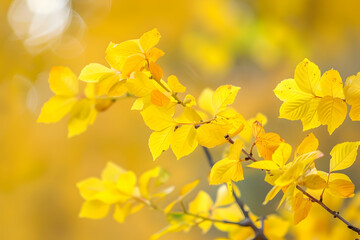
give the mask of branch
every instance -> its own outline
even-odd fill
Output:
[[[234,190],[233,192],[233,196],[236,202],[243,214],[245,218],[241,221],[240,221],[238,225],[243,226],[251,227],[253,230],[255,234],[254,240],[267,240],[267,239],[263,232],[262,228],[257,228],[257,227],[253,221],[251,219],[249,215],[249,212],[245,209],[245,205],[244,204],[241,200],[236,194]],[[214,164],[214,162],[208,148],[204,147],[203,148],[210,166],[211,168]]]
[[[343,218],[340,214],[340,213],[330,209],[329,207],[325,205],[322,201],[317,199],[313,196],[307,192],[298,185],[296,185],[296,188],[299,190],[305,195],[313,202],[317,203],[318,204],[331,214],[332,214],[334,218],[338,218],[339,219],[346,224],[348,228],[360,235],[360,229],[356,227]],[[253,161],[258,161],[255,159],[253,159],[252,155],[248,153],[243,149],[242,151],[249,159]]]
[[[339,219],[346,224],[348,228],[360,235],[360,229],[356,227],[343,218],[340,214],[341,213],[332,210],[321,201],[317,199],[311,195],[303,189],[298,185],[295,187],[302,192],[305,195],[313,202],[315,202],[325,209],[328,212],[335,218],[337,218]]]

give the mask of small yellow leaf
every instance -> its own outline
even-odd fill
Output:
[[[320,79],[320,71],[317,65],[305,58],[302,62],[298,64],[295,70],[295,74],[294,78],[296,83],[301,90],[305,92],[309,93],[313,95],[317,95],[319,93]]]
[[[179,127],[178,127],[172,135],[171,142],[171,148],[174,153],[178,159],[191,153],[195,150],[198,144],[197,137],[197,133],[193,125],[183,125]]]
[[[311,209],[312,205],[312,203],[310,199],[303,199],[301,202],[301,203],[300,207],[295,210],[294,215],[294,223],[295,225],[302,221],[303,220],[307,217]]]
[[[145,66],[146,62],[143,56],[141,55],[133,55],[126,59],[126,60],[122,69],[121,73],[122,78],[129,78],[132,72],[141,71],[144,66]]]
[[[349,113],[349,115],[352,121],[360,121],[360,97],[358,103],[355,103],[354,106],[353,104]]]
[[[140,176],[139,181],[139,189],[141,194],[144,198],[149,199],[149,184],[151,179],[154,178],[158,177],[160,171],[160,167],[156,167],[152,169],[147,171]]]
[[[272,161],[276,163],[278,166],[282,168],[285,165],[289,158],[291,154],[292,149],[291,145],[288,144],[284,142],[282,142],[272,155]]]
[[[40,114],[37,120],[37,122],[48,123],[52,123],[60,121],[66,114],[70,113],[70,112],[78,100],[74,97],[54,96],[48,100],[43,106]]]
[[[220,87],[216,89],[212,97],[213,103],[214,108],[216,113],[221,111],[223,110],[229,105],[233,103],[237,94],[237,93],[240,89],[240,87],[238,87],[230,85],[223,85],[225,86],[220,86]]]
[[[48,79],[51,90],[57,95],[64,96],[73,96],[77,95],[78,91],[78,81],[76,77],[72,71],[69,68],[61,66],[57,66],[52,68],[49,75],[49,79]]]
[[[275,197],[281,189],[281,187],[277,186],[273,186],[273,187],[268,193],[265,198],[264,202],[261,204],[265,205]]]
[[[86,99],[82,99],[76,103],[71,111],[71,117],[68,123],[68,136],[69,138],[79,134],[85,131],[89,125],[93,124],[97,115],[97,112],[95,108],[95,102],[92,100]]]
[[[118,83],[124,84],[126,81],[122,80],[124,81],[119,82],[120,78],[119,74],[115,74],[113,75],[108,75],[100,79],[98,83],[97,81],[96,88],[96,94],[97,96],[108,95],[109,91],[112,87]]]
[[[80,212],[79,217],[83,218],[100,219],[104,218],[108,213],[110,208],[110,205],[109,205],[97,200],[91,200],[93,201],[88,201],[84,202],[81,208]]]
[[[357,76],[353,75],[347,78],[345,84],[344,89],[344,93],[346,98],[346,102],[351,105],[358,104],[360,101],[360,72],[356,75]]]
[[[143,72],[136,72],[135,74],[135,78],[133,79],[128,79],[126,83],[126,87],[127,87],[129,92],[137,97],[143,97],[149,95],[150,95],[151,92],[156,89],[156,88],[153,81],[148,78]]]
[[[184,196],[191,192],[199,183],[199,180],[198,179],[190,183],[183,186],[180,191],[180,196]]]
[[[319,146],[319,142],[318,140],[313,133],[309,133],[311,134],[308,134],[297,148],[296,151],[296,155],[301,155],[305,153],[311,152],[317,150],[318,146]]]
[[[231,145],[229,150],[228,157],[226,158],[233,160],[240,160],[240,157],[244,144],[240,139],[236,139],[234,143],[234,144]]]
[[[152,103],[156,105],[161,107],[166,106],[170,103],[170,99],[166,96],[160,91],[156,89],[156,90],[151,91],[150,98]]]
[[[149,67],[150,72],[154,80],[159,81],[161,80],[163,76],[163,72],[160,66],[158,65],[154,62],[150,62]]]
[[[113,217],[117,222],[122,223],[123,223],[126,217],[131,214],[132,203],[125,203],[121,205],[120,204],[116,204],[115,209],[115,213],[114,211]]]
[[[163,130],[158,132],[154,132],[150,135],[149,142],[149,146],[153,159],[154,160],[155,160],[160,156],[162,152],[166,151],[169,148],[170,144],[170,140],[172,139],[172,135],[174,134],[175,127],[168,127],[170,128],[166,128]]]
[[[272,158],[272,156],[275,151],[280,145],[284,141],[278,134],[270,132],[271,133],[266,133],[262,134],[256,138],[256,146],[258,150],[260,156],[261,156],[266,160],[271,160]]]
[[[330,161],[330,172],[336,171],[348,168],[349,167],[353,164],[356,159],[357,153],[358,148],[360,144],[360,142],[343,142],[345,143],[338,144],[331,150],[330,154],[332,157]]]
[[[269,170],[274,170],[279,168],[279,167],[274,161],[268,160],[262,160],[264,161],[260,161],[254,162],[246,166],[249,167],[258,169]]]
[[[90,63],[82,69],[82,70],[79,77],[80,80],[86,82],[97,82],[101,79],[116,74],[116,72],[100,64],[96,63]]]
[[[159,41],[161,37],[161,35],[156,28],[153,29],[145,33],[140,37],[139,42],[143,51],[146,52],[151,48],[155,46]]]
[[[334,98],[345,98],[343,90],[343,83],[338,71],[334,70],[329,70],[323,74],[320,80],[320,85],[322,93],[325,96],[330,96]]]
[[[126,41],[119,44],[115,44],[111,42],[107,48],[106,53],[106,59],[108,63],[109,63],[111,67],[119,71],[122,71],[124,65],[126,60],[129,58],[127,57],[137,54],[142,54],[142,51],[140,50],[140,46],[137,40],[128,40],[130,41]]]
[[[125,170],[116,164],[112,162],[108,162],[106,166],[103,170],[101,174],[101,177],[102,181],[107,182],[111,182],[115,183],[117,182],[120,175],[125,173],[127,171]]]
[[[209,211],[213,204],[213,202],[211,198],[206,192],[202,191],[200,191],[197,195],[195,199],[189,203],[189,212],[198,215],[205,217],[207,217],[210,215]],[[201,228],[203,233],[205,233],[210,229],[212,225],[212,221],[203,221],[201,218],[197,220],[202,222],[197,225]]]
[[[128,171],[128,172],[121,174],[118,178],[116,185],[117,189],[120,193],[129,197],[130,198],[135,188],[137,178],[136,177],[135,173],[131,171]]]
[[[170,76],[169,76],[167,80],[168,80],[168,84],[171,90],[176,93],[177,92],[181,93],[186,91],[186,87],[185,87],[180,83],[179,82],[176,76],[172,75]]]
[[[146,58],[147,58],[150,63],[152,62],[156,62],[158,59],[159,58],[163,56],[164,54],[165,53],[161,50],[157,48],[151,48],[150,50],[145,53]]]
[[[211,170],[210,175],[210,184],[213,185],[224,183],[232,180],[236,182],[244,179],[243,175],[243,171],[240,160],[233,160],[225,158],[215,163]]]
[[[320,102],[318,106],[318,111],[317,109],[319,121],[324,125],[328,125],[328,131],[330,135],[334,132],[333,131],[341,125],[345,119],[347,114],[347,106],[346,104],[342,99],[338,98],[334,98],[329,96],[325,96]]]
[[[198,102],[199,103],[199,107],[206,111],[212,115],[214,115],[215,111],[214,107],[212,103],[212,102],[214,91],[208,88],[207,88],[203,90],[199,97]]]
[[[141,112],[141,114],[145,123],[148,127],[154,131],[161,131],[167,128],[174,126],[178,125],[177,124],[173,119],[171,115],[166,110],[155,105],[151,105],[145,109]]]

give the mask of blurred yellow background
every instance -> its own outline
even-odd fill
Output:
[[[281,103],[272,92],[277,83],[286,78],[292,78],[296,64],[306,57],[317,64],[323,72],[332,68],[338,70],[343,80],[360,71],[360,2],[356,0],[343,1],[333,0],[324,1],[302,0],[287,1],[273,0],[195,0],[170,1],[166,0],[141,1],[135,0],[47,0],[0,0],[0,216],[0,239],[24,239],[28,240],[49,239],[146,239],[167,224],[163,215],[147,209],[129,217],[124,224],[119,224],[109,216],[105,220],[97,221],[77,218],[82,201],[75,184],[79,181],[90,176],[99,176],[107,161],[112,161],[139,174],[150,168],[160,164],[171,173],[170,184],[179,187],[197,178],[202,180],[201,188],[209,192],[214,196],[216,188],[208,186],[206,181],[208,165],[201,148],[178,162],[170,151],[163,155],[158,162],[153,163],[147,143],[150,132],[144,124],[139,113],[130,111],[132,99],[121,100],[106,112],[100,114],[95,123],[82,135],[67,140],[66,120],[50,125],[35,123],[42,105],[52,95],[47,82],[48,73],[52,66],[59,65],[69,66],[77,75],[86,63],[97,62],[105,64],[105,49],[110,41],[119,42],[140,37],[142,33],[156,27],[163,36],[158,46],[166,53],[158,63],[163,67],[165,77],[175,73],[193,96],[198,96],[204,87],[215,88],[220,85],[229,83],[243,87],[234,105],[246,118],[254,117],[258,111],[268,116],[269,120],[266,130],[276,132],[292,145],[298,144],[309,132],[303,133],[301,123],[276,118]],[[336,144],[345,141],[359,140],[360,124],[349,119],[329,137],[325,127],[313,130],[320,141],[320,149],[326,153],[324,158],[319,161],[319,169],[328,170],[329,150]],[[269,187],[263,180],[262,174],[246,169],[245,180],[240,185],[243,197],[255,213],[260,215],[273,212],[277,203],[266,207],[260,206]],[[182,233],[165,236],[164,239],[211,239],[222,234],[212,231],[204,236],[197,230],[192,230],[187,236]],[[211,150],[216,160],[221,157],[222,148]],[[360,184],[360,180],[353,172],[355,186]],[[360,167],[358,161],[352,168],[354,172]],[[256,192],[252,189],[264,189]]]

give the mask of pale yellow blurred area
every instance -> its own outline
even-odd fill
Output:
[[[178,187],[168,200],[174,199],[182,185],[199,178],[203,184],[199,187],[215,196],[216,188],[207,186],[207,178],[209,167],[200,146],[193,154],[177,162],[172,152],[164,153],[158,162],[153,162],[147,145],[150,131],[144,124],[139,113],[130,110],[133,99],[126,99],[118,102],[106,112],[100,113],[94,124],[82,135],[67,140],[67,118],[56,124],[45,125],[36,123],[42,105],[52,95],[47,82],[48,73],[52,66],[60,65],[69,66],[77,75],[87,63],[97,62],[105,64],[105,49],[110,41],[117,42],[136,38],[155,27],[161,32],[162,38],[158,46],[166,54],[157,62],[163,69],[166,77],[172,74],[177,75],[181,83],[188,87],[188,92],[197,97],[204,87],[215,88],[223,84],[234,84],[242,87],[234,106],[247,118],[253,117],[260,111],[270,119],[265,130],[277,132],[288,142],[293,145],[299,144],[309,132],[302,133],[301,123],[276,118],[281,103],[272,92],[277,83],[286,78],[292,78],[296,64],[306,57],[318,64],[322,72],[333,68],[339,71],[343,79],[360,71],[360,2],[356,0],[344,1],[330,0],[326,1],[296,0],[292,1],[270,0],[255,1],[217,0],[184,0],[180,1],[158,0],[149,1],[129,0],[48,0],[0,0],[0,7],[0,228],[0,239],[10,240],[67,239],[145,239],[165,226],[166,222],[164,215],[146,208],[131,216],[122,224],[117,223],[110,215],[104,220],[91,220],[77,218],[82,201],[76,186],[77,182],[91,176],[98,177],[106,162],[111,161],[138,174],[160,164],[171,173],[169,184]],[[270,187],[262,181],[263,176],[245,168],[245,180],[240,185],[244,199],[257,214],[273,212],[277,204],[269,207],[260,206]],[[320,149],[327,153],[336,143],[359,140],[360,123],[347,121],[329,137],[324,126],[313,131],[320,141]],[[198,229],[186,234],[182,233],[165,236],[164,239],[212,239],[223,234],[214,231],[203,236]],[[329,154],[325,154],[325,158],[319,160],[319,168],[328,171]],[[211,149],[215,159],[220,159],[223,148]],[[355,186],[360,184],[356,174],[351,174]],[[360,164],[356,162],[352,169],[360,168]],[[187,201],[193,200],[194,193]]]

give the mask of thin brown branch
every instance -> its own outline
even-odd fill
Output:
[[[302,192],[305,195],[313,202],[317,203],[318,204],[328,212],[335,218],[337,218],[339,219],[346,224],[348,228],[360,235],[360,229],[356,227],[342,217],[339,212],[332,210],[321,201],[317,199],[303,189],[298,185],[295,187]]]
[[[255,234],[254,240],[267,240],[267,239],[263,232],[263,229],[257,227],[250,217],[249,213],[246,209],[244,204],[240,198],[236,195],[235,191],[233,191],[233,196],[237,204],[242,212],[244,216],[244,219],[239,222],[238,225],[242,226],[251,227],[253,230]],[[214,164],[214,162],[211,155],[209,151],[206,147],[203,147],[205,153],[211,168]],[[231,138],[228,135],[224,137],[230,142],[234,143]]]

